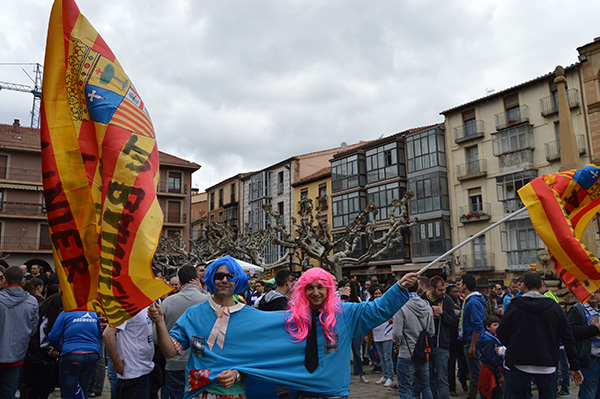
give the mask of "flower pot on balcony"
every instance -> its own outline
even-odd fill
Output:
[[[485,212],[473,211],[469,212],[460,216],[460,220],[462,223],[466,223],[479,221],[483,221],[490,220],[492,216]]]

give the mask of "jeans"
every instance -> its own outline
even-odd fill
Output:
[[[96,369],[89,389],[89,393],[93,393],[97,396],[101,395],[103,390],[105,377],[106,373],[105,350],[103,339],[101,337],[100,342],[100,356],[96,366]]]
[[[448,371],[448,375],[449,391],[453,392],[457,392],[456,383],[456,364],[458,361],[458,379],[461,384],[466,384],[468,371],[462,342],[458,341],[454,341],[451,345],[449,353]]]
[[[108,355],[107,358],[107,376],[110,384],[111,394],[111,399],[114,399],[116,391],[116,387],[118,379],[118,375],[116,371],[114,370],[113,365],[112,359]]]
[[[96,369],[96,364],[99,358],[99,354],[94,352],[88,353],[71,353],[61,356],[59,363],[59,379],[61,390],[61,397],[64,399],[74,399],[78,382],[81,387],[85,399],[88,399],[88,390],[92,379]]]
[[[374,342],[376,346],[380,359],[382,367],[382,373],[383,377],[393,380],[394,378],[394,372],[392,360],[392,340],[386,340],[388,341]]]
[[[352,338],[353,365],[354,375],[364,375],[363,367],[362,363],[361,348],[362,343],[364,340],[364,335],[359,335],[359,336]]]
[[[449,399],[448,366],[449,350],[444,348],[432,348],[432,358],[429,363],[430,371],[430,386],[434,399]]]
[[[587,366],[581,367],[581,371],[583,375],[584,379],[583,383],[580,385],[578,399],[600,399],[600,358],[592,356]]]
[[[479,344],[476,345],[476,359],[471,359],[468,354],[470,345],[470,342],[466,342],[464,346],[464,352],[466,359],[469,372],[471,377],[469,383],[469,390],[467,396],[468,399],[475,399],[477,395],[478,390],[477,386],[478,382],[481,364],[481,353],[479,349]]]
[[[185,370],[165,370],[165,384],[168,388],[169,395],[171,399],[183,399],[185,391],[186,378],[185,377]],[[169,399],[169,397],[163,397],[161,394],[161,399]]]
[[[555,399],[557,392],[557,375],[556,371],[550,374],[531,374],[523,372],[516,367],[511,367],[510,371],[505,377],[505,399],[527,399],[532,379],[534,376],[537,384],[539,399]]]
[[[422,399],[433,399],[429,383],[429,366],[427,363],[419,364],[414,364],[410,358],[405,358],[399,357],[398,360],[397,372],[398,384],[398,391],[401,399],[412,399],[413,396],[412,387],[414,381],[416,387],[421,394]]]
[[[566,350],[563,348],[559,349],[560,359],[559,365],[560,373],[560,380],[561,390],[568,391],[570,386],[570,374],[569,365],[567,357]]]
[[[0,399],[14,399],[16,391],[18,387],[20,373],[22,366],[15,367],[0,367]]]

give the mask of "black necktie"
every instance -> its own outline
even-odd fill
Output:
[[[305,356],[305,366],[310,373],[313,373],[318,366],[319,362],[318,357],[317,334],[317,319],[318,311],[313,311],[312,314],[311,327],[309,331],[306,339]]]

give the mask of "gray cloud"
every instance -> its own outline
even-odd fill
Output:
[[[487,87],[501,90],[552,71],[557,64],[568,65],[576,61],[576,48],[595,38],[597,1],[586,0],[567,5],[558,1],[392,1],[365,2],[356,0],[268,1],[239,2],[231,1],[154,0],[129,2],[79,0],[80,9],[107,42],[142,95],[155,125],[160,149],[203,165],[193,178],[201,189],[242,171],[258,170],[291,156],[353,142],[444,121],[438,112],[485,95]],[[0,19],[0,60],[8,62],[42,62],[50,7],[48,0],[31,0],[5,4]],[[15,117],[28,124],[32,98],[26,94],[1,91],[0,96],[0,123],[11,123]],[[0,66],[0,80],[30,83],[18,67]]]

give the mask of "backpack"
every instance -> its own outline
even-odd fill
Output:
[[[431,341],[431,337],[426,328],[424,328],[420,318],[417,317],[422,328],[422,330],[418,336],[416,342],[414,349],[411,352],[406,336],[403,331],[403,336],[407,343],[407,347],[411,356],[412,361],[417,364],[421,364],[429,362],[432,351],[430,341]]]

